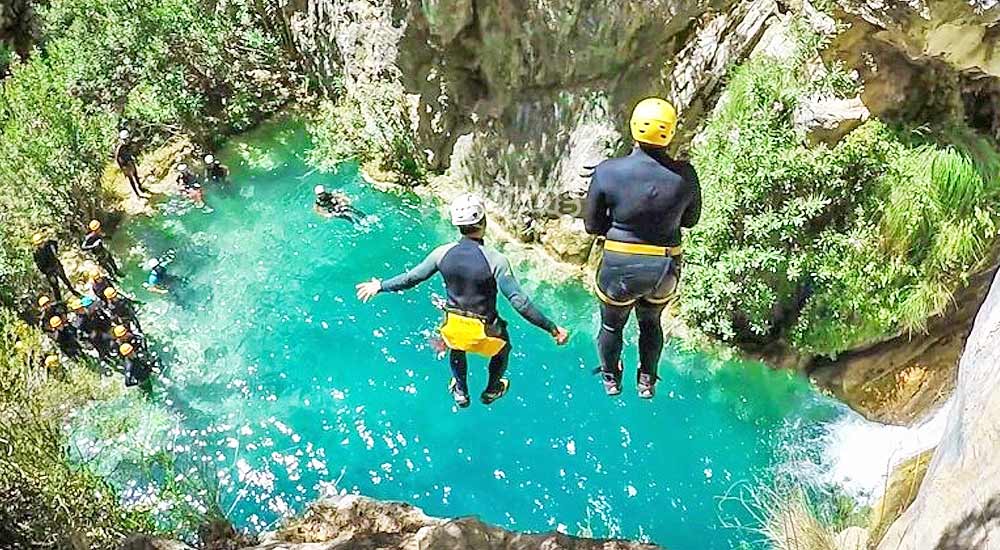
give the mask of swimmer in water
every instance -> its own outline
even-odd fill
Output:
[[[146,262],[145,266],[149,273],[147,280],[143,285],[148,291],[160,294],[166,294],[170,291],[165,286],[168,277],[164,263],[157,258],[152,258]]]
[[[205,207],[202,187],[196,176],[192,172],[186,163],[179,163],[175,169],[178,173],[176,181],[184,194],[199,208]]]
[[[317,185],[314,189],[315,199],[314,208],[317,213],[328,218],[335,218],[344,219],[358,224],[366,215],[353,206],[350,199],[347,195],[340,192],[328,192],[323,185]]]

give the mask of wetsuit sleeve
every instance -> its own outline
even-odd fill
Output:
[[[93,234],[88,234],[84,239],[81,248],[86,251],[96,250],[101,244],[101,238],[96,236]]]
[[[702,206],[702,195],[699,180],[695,169],[689,162],[685,162],[682,166],[683,167],[681,175],[691,186],[691,199],[681,219],[681,227],[688,228],[694,227],[700,221]]]
[[[445,253],[452,245],[448,245],[438,248],[433,251],[419,264],[407,272],[396,276],[382,282],[381,292],[392,292],[410,289],[427,280],[438,271],[438,263]]]
[[[584,205],[584,211],[583,216],[586,230],[589,234],[601,236],[605,235],[611,227],[612,223],[608,205],[603,191],[602,178],[602,173],[599,166],[593,175],[587,196]]]
[[[517,312],[527,321],[551,334],[555,332],[557,326],[532,304],[531,300],[527,296],[514,276],[508,260],[503,256],[494,251],[487,251],[487,257],[493,269],[493,273],[499,290],[506,297]]]

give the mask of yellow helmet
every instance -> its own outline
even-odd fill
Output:
[[[50,328],[57,329],[63,326],[63,319],[59,316],[52,316],[49,321]]]
[[[51,299],[47,296],[42,295],[38,298],[38,302],[37,303],[38,307],[43,308],[50,303],[51,303]]]
[[[101,229],[101,222],[95,219],[89,222],[88,227],[90,231],[97,231]]]
[[[669,144],[673,137],[677,126],[677,114],[675,108],[668,102],[660,98],[652,97],[640,101],[634,109],[630,121],[631,135],[635,141],[642,143],[663,147]]]
[[[135,351],[132,345],[128,343],[124,343],[119,347],[119,351],[121,355],[126,357],[130,355]]]
[[[83,304],[81,300],[76,298],[69,302],[68,306],[71,311],[75,311],[84,308]]]
[[[127,328],[122,325],[117,325],[112,328],[112,333],[115,338],[123,338],[127,333]]]
[[[113,299],[118,296],[118,291],[113,287],[109,287],[104,290],[103,294],[106,299]]]
[[[101,271],[100,267],[94,264],[90,264],[87,268],[87,273],[90,279],[98,279],[101,275]]]
[[[58,356],[54,355],[47,355],[44,361],[45,368],[52,369],[59,365],[59,360]]]
[[[32,243],[37,246],[38,245],[42,244],[45,238],[44,234],[41,232],[36,232],[32,237]]]

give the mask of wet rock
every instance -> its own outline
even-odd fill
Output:
[[[318,502],[312,505],[303,517],[292,521],[284,528],[264,540],[255,550],[421,550],[425,549],[444,550],[642,550],[656,548],[650,545],[612,540],[584,539],[556,533],[532,535],[514,533],[488,525],[474,518],[448,520],[426,516],[420,509],[406,504],[378,501],[354,495],[348,495]]]
[[[871,114],[859,96],[845,99],[833,97],[813,96],[800,101],[793,116],[795,127],[801,130],[806,134],[807,140],[810,144],[825,143],[829,145],[834,145],[843,137],[867,121]]]
[[[958,382],[943,437],[934,454],[915,500],[899,520],[895,522],[879,545],[879,550],[960,549],[1000,549],[1000,460],[996,459],[1000,447],[997,426],[1000,421],[1000,400],[995,392],[1000,385],[1000,298],[1000,282],[995,282],[979,312],[960,363]]]

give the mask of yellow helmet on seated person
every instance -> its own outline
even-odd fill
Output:
[[[122,356],[127,357],[131,355],[134,351],[134,347],[128,343],[124,343],[119,347],[119,351]]]
[[[38,299],[37,303],[38,307],[43,308],[48,305],[51,301],[51,299],[47,296],[43,295],[38,298]]]
[[[51,370],[58,366],[60,362],[58,356],[54,355],[47,355],[44,361],[44,364],[46,368]]]
[[[119,339],[125,337],[127,334],[127,330],[125,326],[121,325],[115,325],[112,330],[112,333],[114,337]]]
[[[32,243],[36,246],[40,245],[44,242],[45,238],[44,233],[40,232],[36,232],[32,237]]]
[[[64,323],[63,319],[58,316],[54,316],[49,319],[49,326],[53,329],[57,329],[62,327]]]
[[[92,231],[97,231],[101,229],[101,225],[100,221],[96,220],[91,220],[88,225],[89,230]]]
[[[640,101],[633,110],[630,122],[631,135],[636,142],[662,147],[667,146],[673,138],[677,124],[677,113],[674,107],[668,102],[660,98],[652,97]]]
[[[108,287],[102,292],[105,298],[110,300],[116,298],[118,295],[118,290],[113,287]]]

